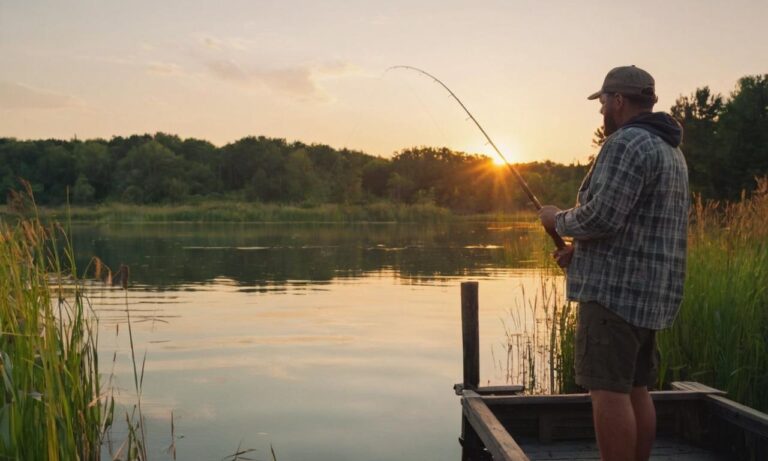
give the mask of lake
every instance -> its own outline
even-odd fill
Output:
[[[460,404],[451,387],[462,380],[460,282],[472,279],[480,281],[481,383],[509,384],[519,367],[508,362],[508,334],[537,324],[534,305],[544,283],[561,283],[560,277],[542,268],[548,244],[538,227],[520,224],[459,223],[445,224],[168,224],[73,225],[72,237],[81,271],[95,254],[114,270],[124,263],[130,267],[130,289],[94,285],[89,298],[100,318],[100,371],[106,378],[113,371],[118,403],[131,406],[136,400],[127,326],[126,306],[130,309],[137,361],[146,356],[141,406],[147,421],[150,459],[172,459],[166,449],[171,443],[171,416],[173,412],[178,459],[223,459],[242,447],[256,449],[245,456],[261,460],[271,459],[270,445],[280,460],[351,461],[460,459]],[[115,449],[125,438],[119,425],[112,435]]]

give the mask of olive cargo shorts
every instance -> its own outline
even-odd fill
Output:
[[[625,393],[629,393],[633,387],[646,386],[650,388],[655,385],[658,373],[659,353],[657,348],[655,330],[637,327],[628,323],[616,314],[596,302],[581,302],[579,308],[575,339],[575,367],[576,383],[589,390],[604,390]]]

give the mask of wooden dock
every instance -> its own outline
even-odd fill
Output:
[[[522,395],[523,386],[479,387],[478,282],[466,282],[461,285],[464,370],[464,383],[453,386],[456,394],[461,396],[462,413],[462,461],[601,460],[595,443],[591,401],[589,394]],[[674,382],[671,389],[651,392],[657,411],[657,439],[650,459],[656,461],[728,461],[735,460],[768,461],[768,415],[728,399],[722,391],[694,382]]]

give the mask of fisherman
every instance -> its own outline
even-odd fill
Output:
[[[687,166],[679,147],[682,137],[681,126],[667,113],[652,111],[657,99],[654,80],[649,73],[635,66],[613,68],[607,75],[600,90],[587,98],[601,103],[605,141],[578,191],[576,206],[564,211],[548,204],[538,212],[543,226],[573,240],[572,244],[554,253],[555,260],[567,270],[567,298],[579,303],[575,347],[576,383],[590,391],[597,441],[603,461],[648,460],[656,434],[656,412],[648,390],[656,384],[659,357],[655,333],[672,325],[681,304],[685,272],[689,199]]]

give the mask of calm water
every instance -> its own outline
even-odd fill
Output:
[[[505,327],[520,322],[523,289],[530,299],[542,282],[540,269],[542,239],[537,229],[474,223],[430,226],[404,225],[189,224],[74,226],[73,235],[82,268],[93,254],[114,268],[127,263],[131,268],[131,288],[126,292],[113,288],[94,289],[90,298],[100,316],[100,355],[103,374],[114,370],[119,401],[128,404],[135,401],[125,310],[126,303],[131,309],[138,360],[147,351],[142,403],[148,422],[151,459],[171,459],[164,449],[171,443],[171,411],[175,421],[178,459],[220,459],[235,452],[238,446],[257,449],[249,457],[266,461],[271,443],[279,460],[459,460],[460,404],[451,387],[461,380],[460,282],[480,280],[481,382],[505,383],[506,346]]]

